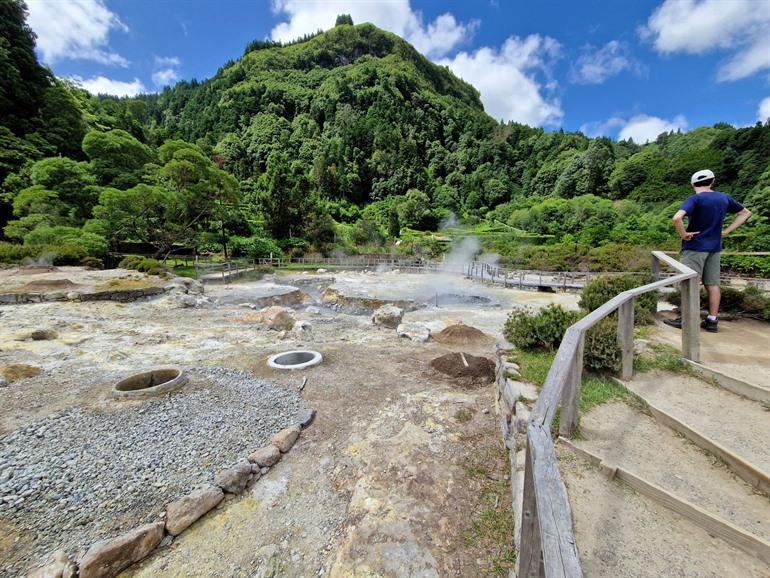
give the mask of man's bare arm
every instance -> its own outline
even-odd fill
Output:
[[[728,235],[747,221],[752,214],[750,210],[745,208],[738,212],[733,222],[726,228],[722,232],[723,237]]]
[[[683,220],[687,213],[683,210],[680,209],[673,217],[673,222],[677,232],[682,240],[689,241],[696,235],[700,232],[687,232],[684,227]]]

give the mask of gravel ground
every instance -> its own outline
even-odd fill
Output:
[[[77,556],[94,541],[116,535],[140,524],[159,519],[164,515],[165,504],[203,483],[212,481],[214,474],[265,443],[272,434],[295,422],[304,405],[296,393],[278,388],[243,371],[224,368],[209,367],[189,370],[190,384],[175,394],[139,403],[121,404],[116,410],[95,412],[76,408],[53,414],[0,439],[0,523],[11,524],[34,539],[34,560],[4,553],[0,565],[0,576],[11,576],[26,571],[35,560],[60,547]]]

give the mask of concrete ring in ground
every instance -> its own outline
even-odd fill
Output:
[[[178,389],[187,383],[187,377],[180,367],[164,367],[133,375],[118,382],[113,388],[112,393],[113,397],[120,399],[131,399],[151,397],[162,395]]]
[[[310,350],[293,350],[273,355],[268,358],[268,366],[277,369],[302,369],[320,364],[322,360],[322,355],[318,352]]]

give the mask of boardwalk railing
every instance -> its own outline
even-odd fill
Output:
[[[551,434],[551,426],[557,409],[561,403],[560,435],[569,436],[577,422],[583,364],[584,341],[587,330],[618,310],[618,340],[622,353],[622,378],[629,379],[633,373],[633,349],[634,303],[639,295],[681,282],[682,340],[683,357],[699,362],[699,315],[700,305],[699,280],[696,272],[660,251],[654,251],[652,255],[653,276],[659,279],[661,263],[674,269],[675,275],[621,293],[577,322],[567,330],[534,408],[528,425],[523,498],[521,545],[518,559],[519,569],[518,576],[529,578],[577,578],[583,576],[572,526],[572,516],[566,489],[560,477]]]

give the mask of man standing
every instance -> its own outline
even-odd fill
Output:
[[[708,293],[708,315],[700,326],[710,332],[718,332],[717,316],[721,297],[720,286],[720,259],[722,247],[722,239],[739,227],[751,216],[751,212],[727,194],[712,190],[715,179],[714,173],[710,170],[702,170],[692,174],[691,183],[695,193],[687,198],[673,218],[673,223],[682,241],[680,262],[694,270],[700,275]],[[726,229],[722,229],[727,212],[733,214],[738,213],[735,219]],[[668,325],[681,328],[681,319],[665,320]],[[686,230],[683,223],[684,216],[688,216],[688,225]]]

